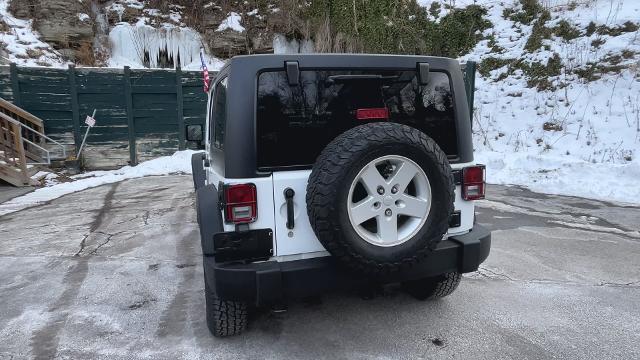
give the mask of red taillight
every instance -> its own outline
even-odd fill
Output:
[[[225,221],[236,224],[243,223],[249,223],[255,221],[257,214],[257,195],[256,186],[253,184],[236,184],[232,185],[226,185],[224,188],[224,205]]]
[[[366,108],[362,109],[356,109],[356,117],[358,120],[381,119],[389,119],[389,112],[387,108]]]
[[[462,198],[465,200],[477,200],[485,198],[485,165],[476,165],[478,166],[467,167],[463,169],[462,184]]]

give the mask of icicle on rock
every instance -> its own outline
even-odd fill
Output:
[[[131,63],[130,66],[155,68],[162,67],[186,67],[195,62],[199,61],[199,53],[202,42],[200,34],[190,28],[170,27],[155,28],[144,24],[119,24],[112,29],[109,35],[112,46],[112,58],[121,60],[125,63]]]

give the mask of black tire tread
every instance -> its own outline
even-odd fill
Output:
[[[311,225],[318,238],[327,250],[341,262],[359,272],[371,275],[383,274],[399,270],[405,267],[410,267],[423,259],[434,250],[440,240],[433,241],[410,257],[397,262],[380,263],[364,257],[359,254],[345,242],[341,241],[334,224],[328,220],[328,214],[336,210],[332,204],[337,191],[334,183],[343,170],[352,160],[355,154],[365,151],[375,142],[381,147],[391,139],[401,142],[409,140],[423,148],[425,152],[432,154],[441,168],[450,170],[450,165],[446,156],[433,139],[415,128],[400,124],[380,122],[352,128],[334,139],[322,152],[314,164],[308,183],[306,197],[307,209]],[[452,173],[448,171],[438,174],[444,178],[437,180],[450,185],[446,187],[444,196],[451,205],[454,201],[454,189]],[[444,234],[448,229],[448,221],[441,221],[438,225],[437,232]]]
[[[240,334],[246,329],[248,318],[248,309],[247,304],[240,302],[223,300],[217,297],[209,288],[206,284],[206,278],[205,280],[206,319],[210,332],[216,337],[226,337]]]
[[[413,281],[403,284],[406,291],[411,295],[420,300],[433,300],[445,297],[451,294],[456,290],[460,283],[462,278],[461,274],[457,272],[450,272],[431,278],[427,278]]]
[[[436,299],[444,297],[449,295],[455,291],[460,283],[462,276],[459,272],[453,272],[444,274],[440,281],[435,282],[432,294],[426,299]]]

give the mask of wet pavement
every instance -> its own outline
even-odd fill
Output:
[[[0,204],[7,201],[11,199],[25,194],[34,190],[34,187],[29,186],[23,187],[16,187],[0,179]]]
[[[203,279],[198,229],[195,220],[193,185],[189,176],[166,176],[136,179],[73,193],[45,204],[0,217],[0,358],[106,358],[323,359],[399,359],[438,358],[477,359],[546,358],[619,359],[640,358],[640,208],[584,199],[537,194],[520,188],[489,186],[488,200],[479,203],[478,222],[493,229],[492,254],[477,273],[466,274],[456,293],[440,301],[418,302],[394,287],[366,302],[350,291],[325,295],[320,302],[290,304],[288,312],[276,315],[264,310],[253,316],[248,332],[235,338],[215,339],[209,334],[204,319]]]

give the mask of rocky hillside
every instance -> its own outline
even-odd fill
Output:
[[[193,60],[193,52],[203,46],[212,59],[225,59],[238,54],[267,53],[280,50],[287,51],[399,53],[426,53],[445,56],[459,56],[472,48],[482,37],[481,32],[492,25],[484,19],[486,11],[483,7],[474,5],[456,8],[436,0],[426,8],[413,0],[380,1],[320,0],[309,2],[290,0],[214,1],[196,0],[0,0],[1,42],[5,44],[4,58],[18,63],[31,64],[35,63],[56,65],[67,62],[88,66],[116,66],[124,64],[150,67],[171,67],[177,65],[179,56],[183,67]],[[14,41],[20,46],[13,49],[5,49]],[[34,45],[37,39],[51,46]]]

